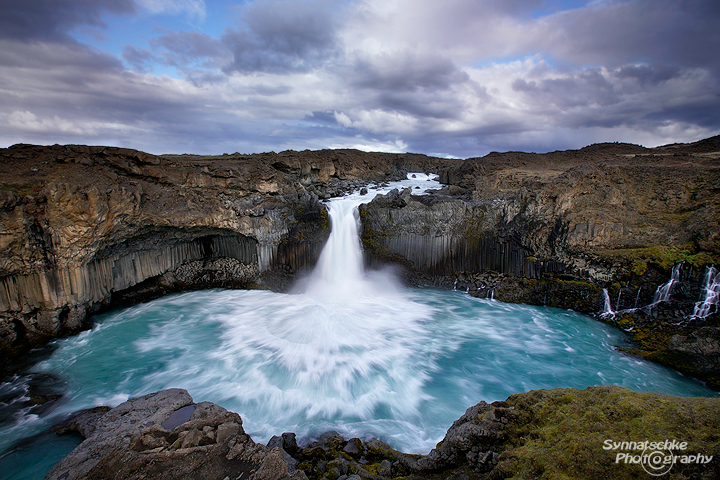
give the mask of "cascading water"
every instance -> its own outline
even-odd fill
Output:
[[[604,302],[604,306],[602,314],[601,312],[601,317],[609,317],[614,316],[616,312],[612,308],[611,302],[607,288],[603,288]]]
[[[714,266],[709,266],[707,270],[705,278],[705,285],[704,289],[705,297],[703,301],[696,303],[692,317],[695,318],[705,318],[715,311],[717,311],[717,307],[720,302],[720,274]]]
[[[673,267],[670,280],[666,283],[658,287],[654,295],[653,304],[669,300],[672,293],[673,286],[679,282],[680,278],[681,268],[684,262],[681,262]]]
[[[347,438],[375,436],[406,452],[427,453],[441,439],[452,422],[480,400],[493,401],[530,389],[616,384],[640,391],[653,391],[673,395],[716,395],[703,385],[666,368],[618,352],[614,347],[625,340],[620,332],[589,317],[567,311],[492,301],[492,289],[483,300],[460,291],[402,288],[390,273],[364,271],[358,232],[357,205],[372,198],[372,192],[366,196],[352,195],[327,203],[333,231],[314,272],[291,295],[255,290],[214,290],[183,293],[101,315],[92,330],[55,342],[53,354],[33,367],[28,375],[53,376],[62,387],[63,398],[41,414],[29,408],[0,416],[0,451],[50,426],[57,419],[74,411],[99,405],[111,405],[164,388],[179,387],[187,389],[196,401],[212,401],[242,416],[245,430],[258,442],[266,442],[272,435],[293,431],[301,441],[335,429]],[[57,440],[46,439],[50,444],[27,443],[0,457],[0,470],[11,478],[41,478],[45,473],[28,474],[22,464],[48,469],[58,454]],[[26,380],[21,376],[13,383],[0,384],[0,399],[11,389],[22,393]],[[438,186],[418,175],[416,185]],[[24,447],[26,457],[18,459]]]

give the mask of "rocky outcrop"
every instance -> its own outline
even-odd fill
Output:
[[[6,359],[53,337],[71,333],[86,327],[88,315],[104,309],[180,290],[211,287],[284,288],[294,273],[314,264],[329,232],[326,213],[319,201],[372,182],[399,177],[409,165],[419,168],[432,160],[421,155],[364,154],[356,151],[291,152],[206,157],[190,155],[157,156],[127,149],[107,147],[17,145],[0,151],[0,349]]]
[[[716,478],[720,473],[717,460],[720,453],[716,429],[720,416],[720,400],[708,398],[676,398],[637,392],[618,387],[592,387],[584,390],[562,389],[533,391],[511,396],[507,400],[473,405],[449,428],[443,440],[426,455],[410,455],[395,450],[380,440],[345,439],[336,432],[328,432],[302,446],[291,432],[272,437],[267,446],[256,444],[243,430],[241,417],[209,402],[194,404],[187,392],[175,388],[127,401],[113,409],[95,409],[79,414],[59,429],[59,434],[71,430],[80,432],[86,440],[47,474],[46,480],[91,478],[95,479],[178,478],[278,479],[383,480],[395,478],[437,479],[452,478],[494,479],[499,478],[637,478],[650,463],[616,461],[618,454],[641,455],[644,448],[626,445],[673,440],[683,448],[652,447],[653,455],[677,454],[678,461],[669,468],[668,478]]]
[[[411,191],[394,191],[360,208],[363,223],[362,239],[370,263],[394,262],[402,266],[409,283],[439,285],[496,300],[568,308],[589,314],[601,314],[605,304],[604,288],[607,290],[614,313],[654,304],[654,294],[671,276],[672,267],[684,261],[684,279],[665,302],[674,305],[669,309],[655,307],[628,315],[652,318],[653,348],[632,332],[643,355],[711,382],[717,388],[720,370],[713,359],[719,354],[705,328],[720,325],[718,313],[690,322],[695,303],[703,299],[703,275],[706,266],[720,262],[720,136],[690,145],[673,145],[651,149],[625,144],[598,144],[580,150],[545,154],[493,153],[483,158],[469,159],[441,172],[441,179],[449,186],[425,196],[413,196]],[[680,354],[683,348],[696,353]]]
[[[60,429],[60,433],[71,430],[79,431],[85,439],[75,450],[51,469],[46,476],[46,480],[155,478],[160,479],[195,478],[224,478],[257,480],[306,479],[302,472],[290,472],[281,451],[256,444],[244,431],[241,417],[207,401],[196,404],[185,390],[171,389],[130,400],[105,412],[94,410],[76,416]]]

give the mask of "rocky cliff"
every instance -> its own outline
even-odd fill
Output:
[[[0,151],[0,347],[7,358],[47,339],[86,327],[88,315],[106,308],[183,289],[215,287],[283,288],[296,272],[313,265],[328,234],[328,219],[321,201],[366,184],[401,178],[409,171],[437,172],[446,187],[425,197],[397,191],[362,207],[363,241],[369,263],[396,262],[411,282],[453,287],[500,300],[563,307],[597,315],[630,331],[643,355],[720,385],[720,352],[717,305],[711,305],[700,318],[692,312],[705,293],[705,268],[720,261],[720,136],[695,143],[649,148],[626,144],[597,144],[579,150],[541,154],[510,152],[463,160],[450,160],[411,154],[385,154],[338,150],[212,156],[157,155],[111,147],[17,145]],[[664,302],[655,302],[655,291],[670,279],[673,267],[681,262],[681,277]]]
[[[85,327],[88,315],[109,307],[178,290],[221,286],[281,288],[292,273],[314,263],[328,234],[327,216],[319,201],[372,181],[383,181],[403,175],[409,164],[419,168],[430,159],[421,155],[365,154],[355,151],[290,152],[209,157],[187,155],[155,156],[132,150],[110,147],[17,145],[0,151],[0,346],[4,359],[55,336],[68,334]]]
[[[695,314],[696,303],[704,301],[707,289],[706,268],[720,261],[720,136],[693,144],[667,146],[650,149],[628,144],[600,144],[573,151],[533,154],[513,152],[465,160],[439,172],[446,187],[428,196],[413,196],[411,191],[393,192],[360,208],[364,228],[362,240],[371,262],[394,262],[403,266],[410,283],[450,286],[484,298],[568,308],[591,314],[606,313],[601,317],[630,331],[642,354],[720,386],[720,334],[716,302],[701,319]],[[673,267],[681,263],[682,278],[661,303],[656,300],[657,289],[671,279]]]

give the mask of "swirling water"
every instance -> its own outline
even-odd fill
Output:
[[[481,401],[496,401],[518,392],[542,388],[612,385],[679,396],[715,396],[716,392],[667,368],[623,354],[614,347],[626,343],[624,334],[591,318],[570,311],[505,303],[475,298],[461,292],[402,288],[390,272],[364,272],[357,233],[356,198],[330,203],[333,233],[314,273],[292,293],[282,294],[265,291],[211,290],[179,294],[101,315],[92,330],[56,342],[53,354],[32,367],[33,372],[51,374],[63,383],[63,398],[42,415],[19,415],[1,425],[0,452],[21,438],[47,428],[54,420],[77,410],[103,404],[115,405],[127,399],[169,387],[186,388],[196,401],[212,401],[242,415],[246,431],[259,443],[288,430],[305,439],[333,429],[347,437],[379,437],[399,450],[426,454],[467,407]]]

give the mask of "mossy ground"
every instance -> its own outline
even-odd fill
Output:
[[[518,418],[509,424],[506,451],[501,454],[499,464],[491,478],[591,479],[606,478],[611,479],[650,478],[639,464],[615,463],[617,453],[625,451],[604,449],[606,440],[631,442],[675,440],[688,443],[686,450],[674,452],[680,455],[686,454],[714,456],[709,465],[676,464],[664,478],[676,479],[693,478],[718,478],[720,469],[720,400],[708,398],[674,398],[655,394],[634,392],[620,387],[594,387],[583,390],[567,389],[541,390],[510,396],[504,405],[515,408]]]
[[[720,398],[680,398],[632,391],[621,387],[608,386],[577,389],[538,390],[512,395],[507,400],[491,404],[494,412],[501,411],[508,420],[496,448],[500,453],[497,466],[489,472],[476,471],[465,464],[465,454],[460,451],[459,464],[447,470],[419,470],[407,467],[420,456],[399,453],[377,439],[362,443],[357,439],[347,442],[338,436],[320,444],[314,443],[293,455],[300,462],[298,466],[311,480],[335,480],[344,475],[359,475],[362,479],[377,480],[396,478],[437,480],[504,479],[624,479],[651,478],[639,463],[616,462],[618,453],[641,455],[642,451],[612,447],[608,442],[687,442],[685,449],[675,449],[672,453],[679,456],[701,454],[706,458],[713,456],[709,463],[676,464],[661,478],[674,479],[720,479]],[[352,453],[343,446],[354,443],[359,447]]]
[[[654,245],[643,248],[629,249],[620,249],[596,252],[600,255],[616,261],[620,261],[628,264],[630,272],[637,276],[643,276],[647,271],[649,265],[655,266],[662,271],[669,272],[677,263],[684,262],[696,268],[700,268],[708,265],[720,263],[720,255],[716,252],[699,251],[692,243],[684,245]]]

